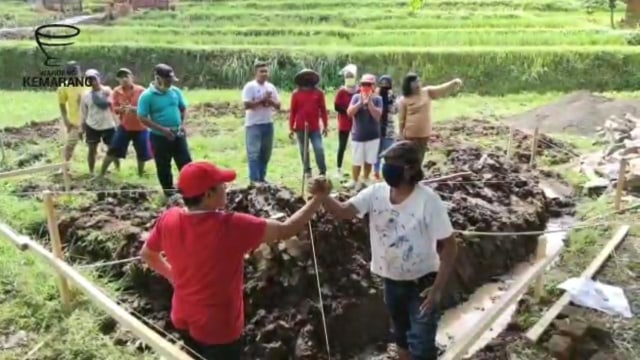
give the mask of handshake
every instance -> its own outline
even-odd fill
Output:
[[[307,190],[312,196],[317,197],[321,197],[323,198],[329,195],[332,189],[332,185],[330,181],[323,176],[319,176],[308,181]]]

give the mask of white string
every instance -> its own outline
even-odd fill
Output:
[[[86,269],[115,265],[128,263],[139,260],[142,258],[139,256],[135,256],[137,257],[133,257],[125,259],[116,260],[104,262],[99,262],[91,264],[81,265],[77,265],[76,268],[81,269]]]

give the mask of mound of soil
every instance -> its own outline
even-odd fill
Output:
[[[475,119],[462,118],[452,121],[453,125],[434,125],[434,135],[429,147],[433,149],[446,149],[459,146],[460,137],[477,140],[482,139],[489,142],[494,150],[506,154],[510,130],[508,125],[497,124],[484,119]],[[579,157],[572,144],[555,139],[539,132],[536,156],[545,156],[551,164],[560,164],[568,162],[574,157]],[[534,134],[514,129],[511,147],[513,160],[523,164],[528,164],[531,157],[531,148]]]
[[[33,121],[25,125],[18,127],[5,127],[0,134],[5,147],[10,148],[14,148],[21,145],[28,144],[38,144],[43,139],[55,139],[61,131],[61,124],[59,119],[55,119],[43,122],[37,122]]]
[[[384,341],[388,334],[388,320],[382,299],[380,281],[369,272],[370,253],[367,222],[359,220],[341,222],[320,211],[312,222],[312,232],[304,231],[294,238],[271,246],[263,245],[247,257],[245,262],[246,336],[245,359],[289,359],[293,353],[298,359],[322,359],[324,355],[324,342],[310,242],[311,234],[315,237],[319,272],[332,349],[336,359],[347,359],[367,346]],[[516,231],[544,229],[547,218],[547,202],[541,189],[536,186],[535,176],[497,155],[484,156],[480,148],[468,147],[447,151],[448,161],[444,166],[428,168],[431,174],[444,174],[471,168],[474,174],[462,180],[499,180],[507,183],[441,183],[433,186],[448,204],[452,223],[456,229],[483,231]],[[151,203],[148,192],[135,192],[135,187],[127,186],[127,192],[99,193],[91,206],[63,212],[59,225],[69,259],[90,263],[127,258],[138,254],[144,232],[151,228],[160,210]],[[507,272],[517,263],[527,260],[536,248],[536,236],[461,236],[458,240],[461,245],[455,271],[447,290],[446,308],[461,302],[479,286]],[[120,279],[124,287],[120,300],[168,332],[173,332],[168,315],[172,290],[168,282],[146,269],[138,261],[127,264],[102,268],[105,275]],[[303,200],[290,189],[269,185],[231,190],[228,195],[229,209],[269,217],[282,213],[291,214],[303,205]],[[113,331],[113,324],[108,324],[104,331]],[[349,194],[339,194],[344,200]],[[121,337],[120,341],[134,340]]]
[[[640,101],[634,100],[617,100],[593,94],[588,91],[578,91],[567,95],[554,102],[528,111],[518,115],[512,116],[506,119],[508,122],[521,129],[533,130],[537,126],[543,133],[569,133],[583,135],[590,135],[596,133],[596,128],[602,126],[608,117],[614,115],[621,118],[627,113],[634,115],[640,115]]]

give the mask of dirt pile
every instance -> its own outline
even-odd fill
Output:
[[[55,139],[61,131],[61,124],[59,119],[54,119],[43,122],[37,122],[33,121],[23,126],[17,127],[7,127],[1,130],[0,133],[4,146],[11,149],[26,144],[38,144],[41,139]]]
[[[483,119],[472,119],[462,118],[455,121],[453,125],[443,125],[434,127],[435,136],[429,146],[434,149],[446,149],[458,146],[460,142],[478,141],[487,143],[488,147],[503,154],[506,154],[510,130],[508,125],[499,124]],[[571,144],[553,138],[540,132],[536,153],[536,157],[545,156],[551,164],[558,164],[565,163],[579,155]],[[531,157],[531,149],[533,138],[533,133],[514,129],[511,147],[512,159],[520,163],[528,164]]]
[[[245,352],[247,359],[289,359],[293,353],[298,359],[322,359],[324,355],[324,340],[308,231],[304,231],[296,237],[272,246],[263,245],[247,257],[245,264],[246,333],[247,341]],[[368,345],[383,342],[388,334],[388,320],[382,299],[380,282],[370,274],[368,262],[370,258],[367,223],[359,220],[340,222],[321,211],[312,221],[319,266],[319,272],[332,349],[336,359],[347,359]],[[463,148],[447,152],[449,160],[444,166],[429,168],[432,175],[470,169],[475,173],[462,181],[492,180],[507,181],[502,183],[443,183],[433,186],[448,204],[452,222],[456,229],[483,231],[543,230],[547,219],[547,203],[542,191],[536,186],[533,175],[496,155],[484,156],[479,148]],[[138,254],[144,232],[150,229],[160,209],[152,204],[148,193],[135,191],[135,187],[127,186],[125,192],[99,193],[91,206],[64,212],[59,225],[70,260],[90,263],[127,258]],[[479,286],[509,271],[514,264],[528,259],[536,248],[536,236],[466,236],[458,239],[461,246],[454,276],[450,282],[445,307],[457,305]],[[104,268],[104,275],[121,279],[125,287],[120,300],[167,331],[173,332],[168,316],[172,291],[168,283],[141,266],[138,262]],[[275,186],[260,186],[231,190],[228,197],[230,209],[268,217],[292,213],[302,206],[303,200],[287,189]],[[111,323],[104,331],[114,330]]]
[[[533,130],[537,125],[543,133],[569,133],[583,135],[593,135],[609,116],[623,117],[627,112],[636,116],[640,115],[640,101],[634,100],[617,100],[594,94],[587,91],[578,91],[567,95],[554,102],[508,118],[508,122],[521,129]]]

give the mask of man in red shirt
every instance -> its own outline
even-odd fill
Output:
[[[289,128],[290,126],[290,138],[296,135],[300,151],[300,155],[303,162],[304,171],[308,178],[311,176],[311,170],[309,158],[309,153],[305,158],[304,154],[305,128],[306,124],[308,132],[308,140],[311,144],[320,175],[326,175],[326,165],[322,139],[322,135],[326,136],[328,132],[328,121],[324,93],[316,87],[320,79],[318,74],[312,70],[308,69],[304,69],[295,76],[295,82],[298,88],[292,95],[290,105]],[[322,120],[322,130],[320,126],[320,120]]]
[[[102,165],[100,176],[104,176],[110,164],[118,159],[125,159],[129,144],[132,141],[137,156],[138,166],[138,175],[142,178],[144,171],[144,163],[152,158],[149,139],[149,131],[139,119],[137,115],[137,106],[139,97],[145,89],[141,86],[134,83],[132,72],[126,68],[122,68],[117,71],[116,76],[120,82],[120,86],[116,87],[112,94],[112,106],[115,112],[119,117],[120,123],[116,130],[105,159]]]
[[[283,223],[240,213],[222,211],[226,204],[226,183],[233,181],[237,175],[234,171],[219,168],[208,162],[193,162],[184,166],[179,175],[177,186],[187,208],[174,207],[167,210],[159,217],[141,252],[142,259],[154,270],[169,280],[174,288],[171,312],[171,320],[177,329],[182,330],[186,345],[197,352],[205,359],[235,360],[240,358],[242,347],[241,337],[244,323],[243,288],[243,256],[261,244],[287,239],[301,231],[329,194],[330,186],[325,180],[315,180],[309,190],[313,197],[307,204]]]

